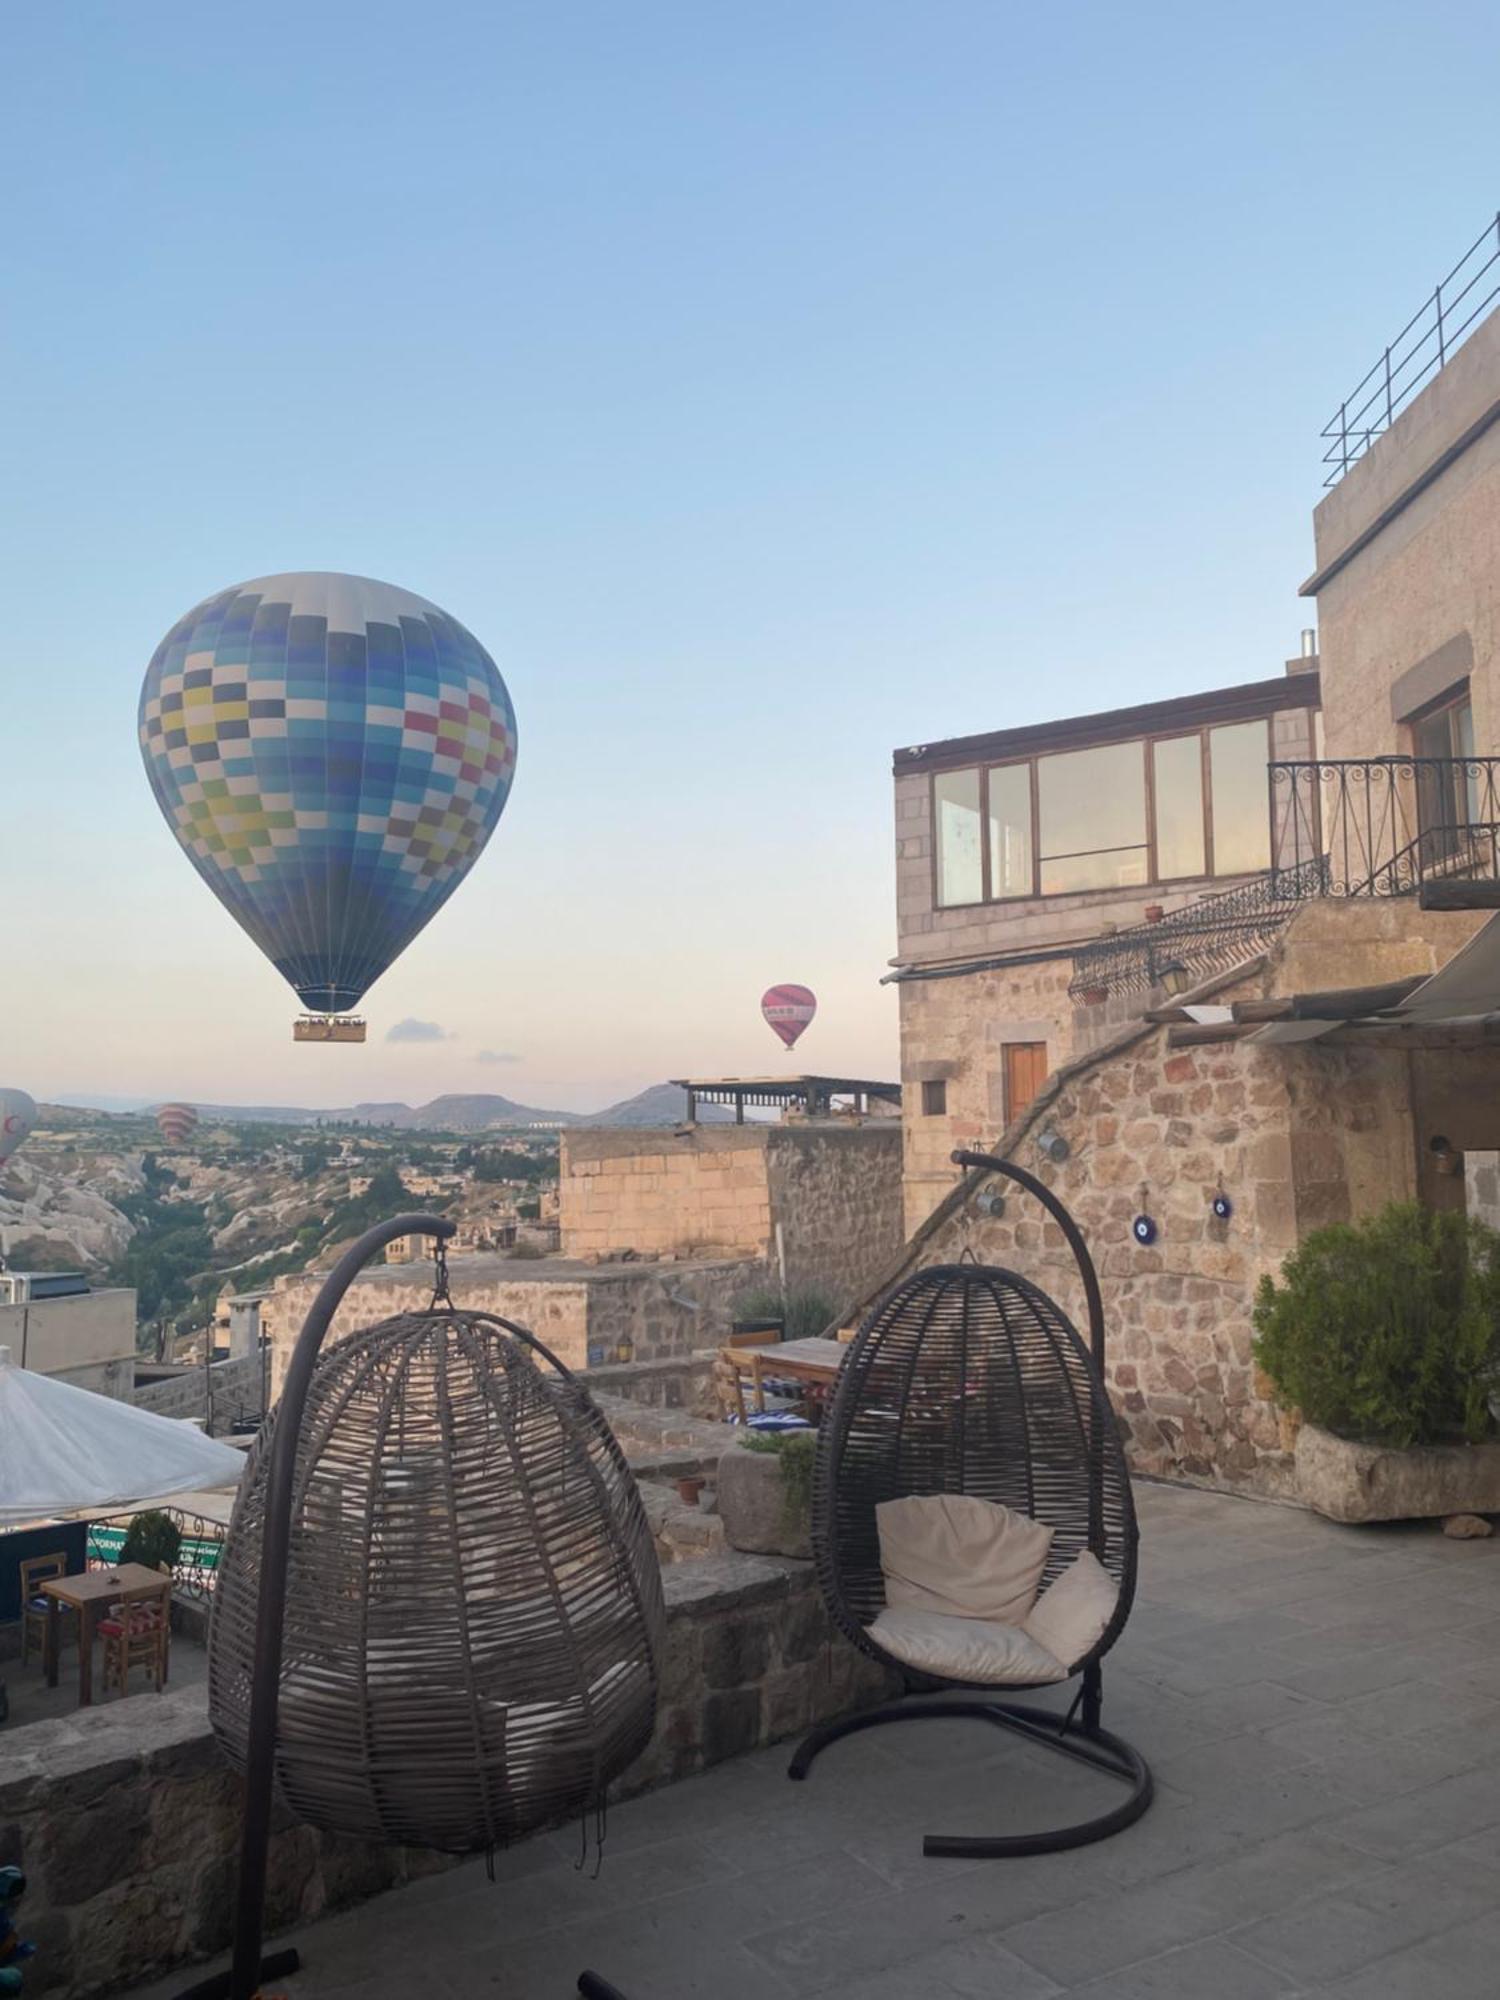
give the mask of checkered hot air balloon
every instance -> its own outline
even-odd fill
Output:
[[[315,1015],[345,1014],[441,908],[481,853],[506,804],[516,757],[515,715],[503,680],[486,651],[461,624],[427,600],[372,579],[313,571],[265,577],[219,592],[179,619],[153,655],[141,692],[138,731],[148,778],[165,817],[199,874]]]
[[[0,1171],[30,1135],[36,1124],[38,1115],[36,1103],[26,1092],[15,1088],[0,1088]]]
[[[809,988],[796,984],[781,984],[769,988],[762,997],[761,1008],[763,1017],[788,1050],[792,1049],[815,1015],[817,1007],[816,997]]]
[[[155,1112],[155,1121],[164,1140],[170,1145],[177,1146],[184,1144],[198,1126],[199,1115],[195,1107],[180,1102],[161,1105]]]

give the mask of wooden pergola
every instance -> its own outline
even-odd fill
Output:
[[[887,1104],[899,1110],[901,1102],[900,1083],[817,1075],[784,1076],[673,1079],[673,1084],[687,1093],[687,1123],[695,1124],[700,1103],[734,1108],[736,1124],[744,1124],[746,1106],[759,1109],[796,1110],[811,1118],[831,1116],[835,1099],[847,1100],[849,1110],[856,1115],[868,1115],[875,1104]]]

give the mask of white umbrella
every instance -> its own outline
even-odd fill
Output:
[[[123,1507],[138,1500],[236,1484],[244,1468],[244,1453],[205,1436],[193,1424],[176,1421],[11,1364],[9,1350],[0,1346],[0,1523]]]

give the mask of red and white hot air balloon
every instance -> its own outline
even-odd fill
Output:
[[[798,984],[779,984],[768,989],[762,997],[761,1008],[763,1017],[788,1050],[792,1049],[815,1015],[817,1008],[816,997],[810,989]]]
[[[36,1103],[26,1092],[13,1088],[0,1088],[0,1170],[4,1167],[30,1134],[36,1125],[38,1115]]]
[[[177,1146],[185,1144],[199,1124],[199,1114],[193,1106],[182,1103],[169,1103],[159,1107],[155,1114],[155,1121],[164,1140],[170,1145]]]

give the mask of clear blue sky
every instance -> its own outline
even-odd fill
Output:
[[[1485,5],[1046,6],[810,0],[371,4],[74,4],[5,13],[3,433],[4,1080],[32,1088],[327,1103],[481,1088],[583,1109],[672,1072],[774,1068],[784,1060],[754,1011],[766,982],[805,980],[824,1005],[802,1048],[809,1066],[887,1074],[895,1064],[895,997],[876,983],[894,944],[888,764],[892,746],[1276,673],[1302,625],[1321,422],[1500,203],[1494,97],[1500,18]],[[383,576],[439,601],[480,635],[509,679],[522,748],[510,810],[475,874],[371,996],[364,1051],[292,1049],[293,998],[190,873],[150,800],[133,739],[139,675],[165,627],[210,590],[267,571],[329,567]],[[446,1041],[386,1044],[384,1031],[406,1015],[441,1024]]]

